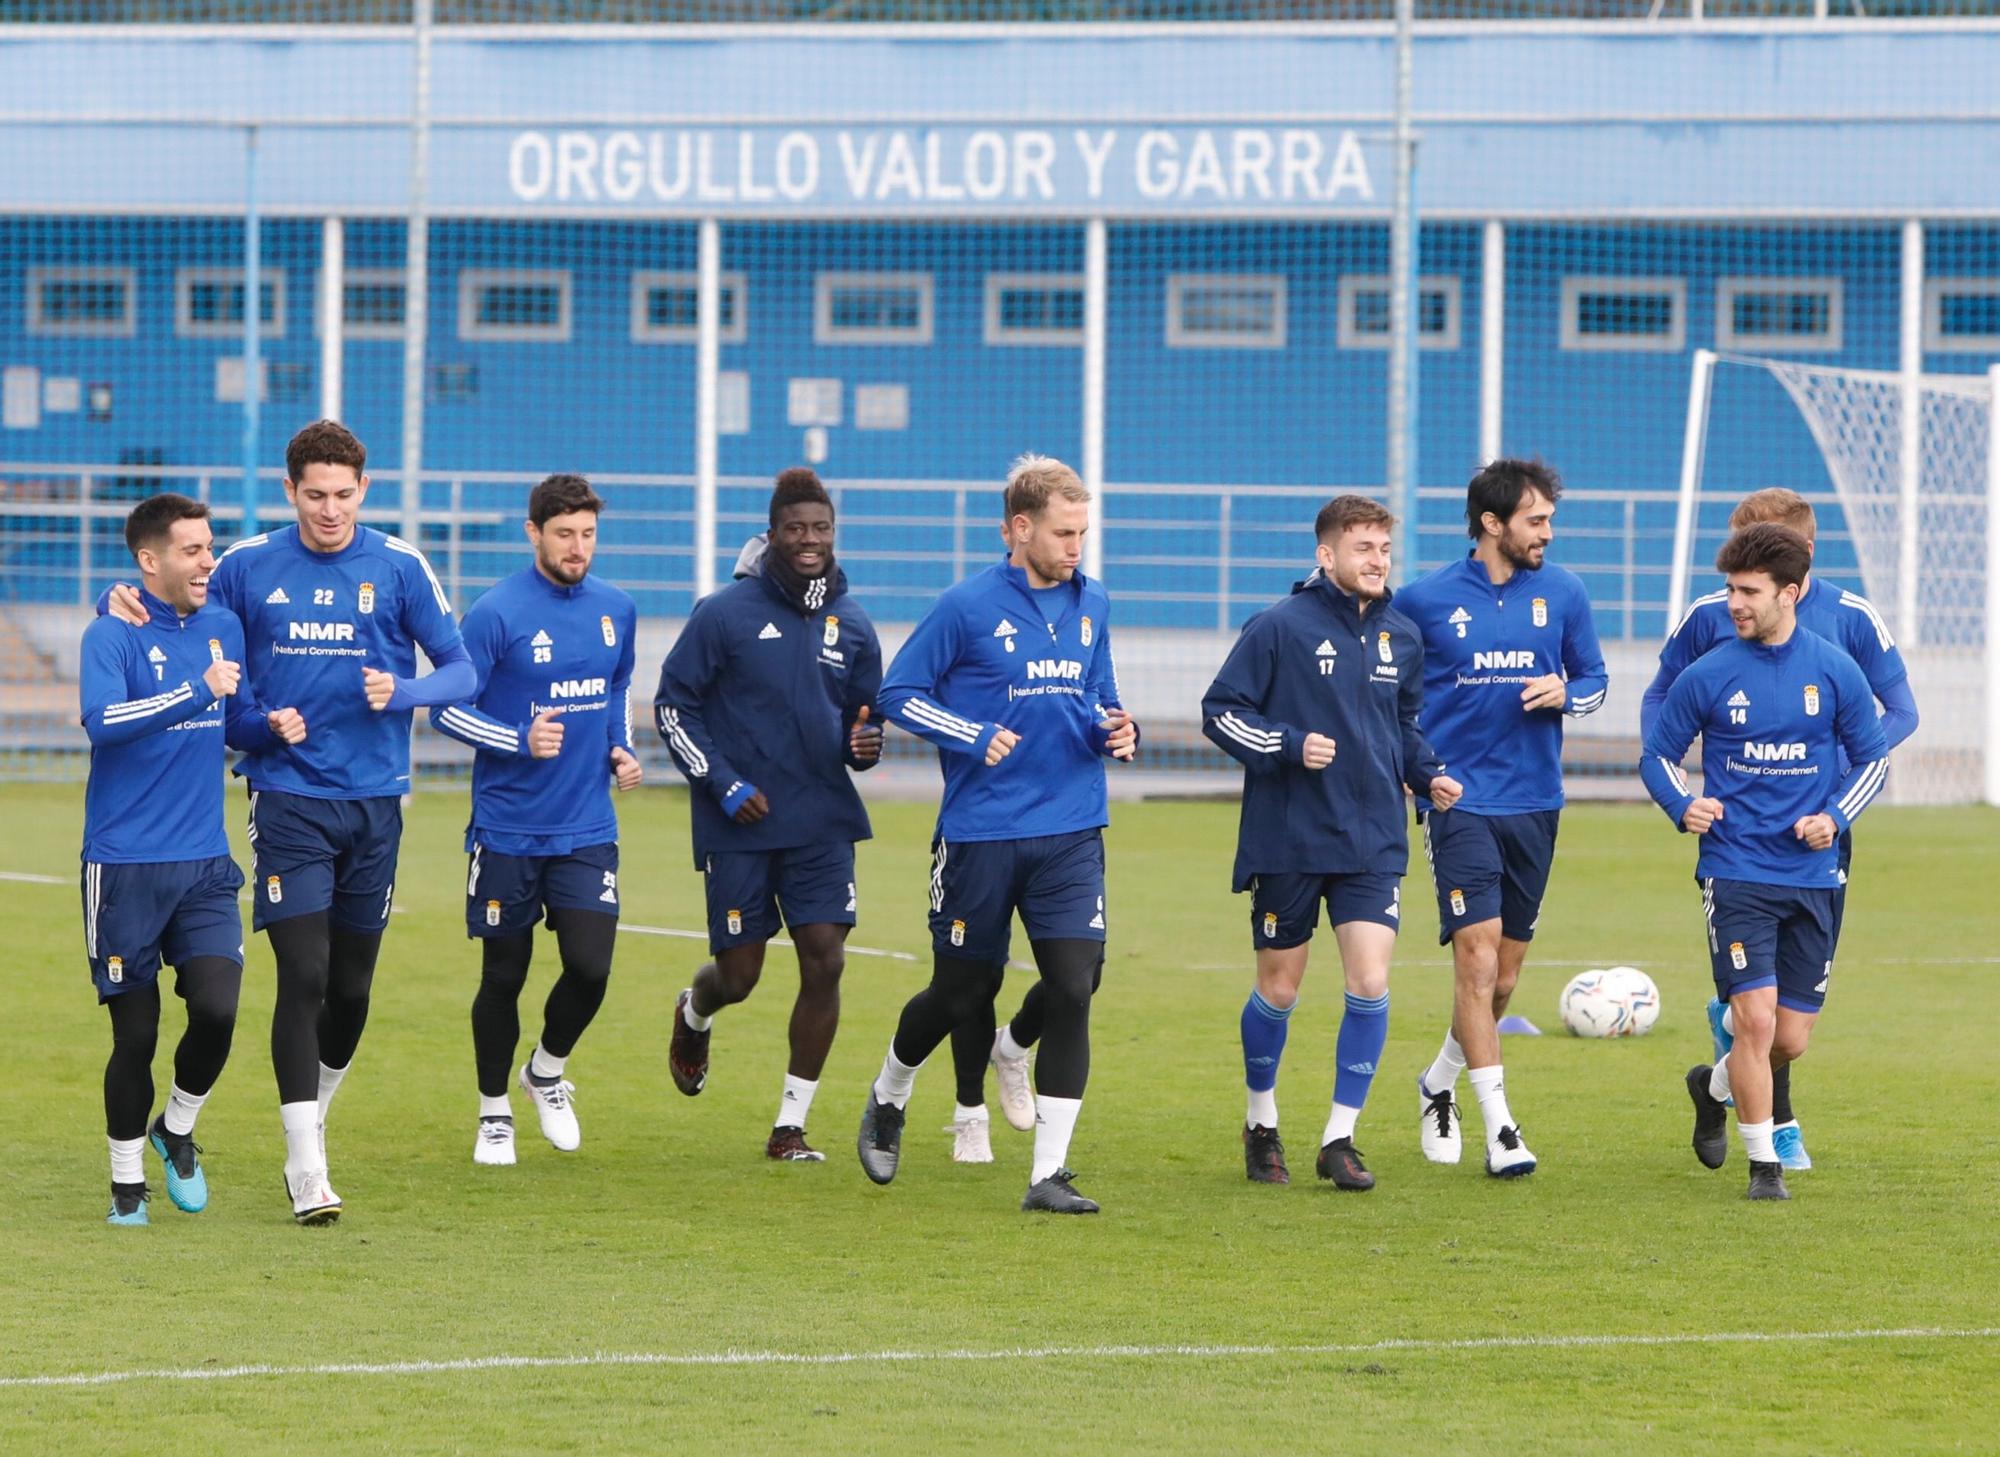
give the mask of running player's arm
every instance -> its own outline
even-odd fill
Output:
[[[1446,773],[1446,766],[1424,735],[1419,722],[1424,699],[1423,678],[1423,652],[1420,645],[1414,657],[1405,662],[1398,683],[1398,711],[1401,753],[1407,787],[1417,796],[1431,798],[1438,809],[1448,809],[1463,791]],[[1440,778],[1446,783],[1434,785]],[[1439,803],[1440,791],[1444,802]]]
[[[1603,705],[1608,684],[1608,674],[1588,597],[1578,585],[1572,607],[1564,613],[1562,657],[1567,684],[1566,715],[1576,717],[1588,715]]]
[[[638,759],[631,732],[630,686],[635,667],[637,607],[627,601],[620,612],[621,649],[614,670],[606,715],[608,759],[616,788],[621,791],[637,788],[643,781],[643,769]]]
[[[881,713],[899,726],[942,749],[983,758],[1003,725],[976,721],[954,711],[935,697],[935,685],[958,659],[965,643],[960,608],[948,599],[935,605],[913,630],[886,673],[877,697]]]
[[[1108,619],[1097,629],[1095,650],[1090,667],[1086,698],[1092,709],[1091,738],[1093,747],[1100,756],[1128,761],[1135,755],[1141,739],[1141,728],[1124,708],[1117,677]],[[1121,736],[1115,748],[1111,737],[1128,727],[1130,731],[1129,738]]]
[[[1840,611],[1859,614],[1866,625],[1843,634],[1843,646],[1861,668],[1874,697],[1881,705],[1881,724],[1891,751],[1919,727],[1918,708],[1909,684],[1907,668],[1887,626],[1877,610],[1866,599],[1843,590]]]
[[[1704,715],[1704,698],[1702,686],[1695,677],[1683,673],[1674,681],[1650,730],[1646,733],[1638,770],[1651,796],[1676,827],[1686,830],[1685,818],[1690,807],[1696,803],[1680,763],[1701,729]]]
[[[134,662],[142,660],[137,629],[115,619],[99,618],[86,629],[82,641],[79,682],[80,720],[92,745],[102,747],[128,743],[187,720],[205,711],[218,697],[204,677],[185,679],[173,684],[159,683],[159,692],[133,697],[128,674]]]
[[[1653,679],[1642,695],[1640,717],[1642,741],[1649,735],[1673,685],[1686,669],[1715,646],[1720,639],[1711,634],[1709,615],[1700,609],[1713,598],[1702,598],[1691,604],[1679,623],[1663,645],[1659,655],[1659,666]]]
[[[1278,634],[1262,614],[1248,621],[1202,701],[1203,734],[1255,774],[1275,773],[1285,764],[1303,765],[1308,730],[1267,717],[1263,711],[1275,676]]]
[[[879,639],[872,624],[864,617],[859,618],[860,630],[854,661],[849,675],[842,718],[844,762],[855,771],[867,771],[880,762],[882,733],[877,703],[883,676]],[[864,757],[856,752],[858,742],[873,750]]]
[[[699,603],[663,663],[655,702],[655,723],[676,766],[693,787],[707,792],[731,817],[760,791],[740,776],[720,750],[705,723],[702,702],[728,665],[727,647],[722,637],[721,615],[706,603]]]
[[[269,753],[283,748],[287,742],[272,724],[273,715],[259,700],[246,668],[225,710],[225,744],[229,749],[252,753]],[[233,612],[221,629],[225,656],[241,664],[247,662],[244,632],[240,619]]]
[[[477,605],[467,614],[462,641],[474,679],[473,687],[459,701],[431,706],[428,717],[432,726],[440,732],[472,747],[475,751],[503,757],[518,757],[528,754],[527,739],[531,725],[504,722],[476,706],[505,647],[506,628],[499,611]]]
[[[389,537],[402,585],[399,595],[403,627],[431,661],[433,672],[421,678],[396,678],[385,707],[392,712],[459,703],[479,692],[481,680],[464,646],[448,600],[429,563],[416,548]]]
[[[1859,667],[1843,657],[1833,673],[1837,699],[1835,731],[1851,767],[1825,811],[1840,831],[1845,831],[1882,789],[1885,783],[1890,745],[1882,719],[1875,712],[1873,694]]]

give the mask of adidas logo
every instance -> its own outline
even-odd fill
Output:
[[[1100,912],[1092,918],[1088,924],[1089,928],[1102,930],[1105,929],[1105,921],[1102,913]]]
[[[782,638],[782,632],[772,623],[768,621],[758,635],[758,640],[770,640]]]
[[[993,636],[997,638],[1005,638],[1014,636],[1018,631],[1011,622],[1003,618],[993,632]]]
[[[540,647],[552,646],[552,640],[545,630],[538,630],[531,642],[531,646]]]
[[[1337,651],[1329,640],[1322,640],[1315,650],[1316,657],[1330,657],[1337,656]]]
[[[166,656],[158,646],[153,646],[148,653],[148,661],[157,664],[166,662]]]
[[[1728,707],[1748,707],[1750,702],[1746,693],[1739,689],[1727,702]]]
[[[1385,913],[1395,919],[1400,920],[1400,906],[1398,902],[1385,907]]]
[[[289,605],[291,601],[281,585],[274,589],[265,599],[266,605]]]
[[[1462,624],[1470,621],[1470,615],[1462,606],[1454,609],[1447,621],[1452,624]]]

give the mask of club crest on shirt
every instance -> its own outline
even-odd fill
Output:
[[[1539,627],[1545,627],[1548,623],[1548,612],[1546,599],[1536,596],[1531,603],[1531,619],[1534,626]]]
[[[833,647],[837,645],[839,638],[839,625],[840,619],[835,615],[828,615],[824,621],[822,639],[824,646]]]
[[[1817,716],[1820,711],[1820,693],[1817,685],[1808,683],[1803,689],[1804,711],[1807,716]]]
[[[1390,632],[1384,631],[1378,635],[1378,654],[1381,662],[1388,664],[1394,662]]]
[[[612,618],[605,614],[600,620],[603,642],[608,647],[613,647],[617,645],[616,633]]]
[[[221,663],[224,659],[224,650],[219,640],[211,638],[208,643],[212,662]]]
[[[1093,628],[1092,619],[1088,616],[1083,616],[1081,620],[1081,642],[1083,646],[1091,646],[1093,641]]]
[[[372,614],[375,604],[375,590],[372,583],[363,582],[358,589],[358,610],[364,614]]]

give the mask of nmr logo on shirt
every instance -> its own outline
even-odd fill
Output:
[[[1777,743],[1746,741],[1744,745],[1744,754],[1747,759],[1761,761],[1804,761],[1807,756],[1807,747],[1803,742]]]
[[[1474,652],[1473,665],[1474,670],[1489,669],[1527,669],[1535,667],[1535,653],[1531,650]]]
[[[1028,680],[1032,681],[1045,678],[1082,679],[1084,666],[1076,660],[1059,660],[1044,659],[1030,661],[1026,664]]]
[[[339,641],[350,642],[354,640],[355,629],[352,623],[308,622],[290,622],[288,635],[291,640],[324,641]]]
[[[551,682],[549,689],[550,696],[554,698],[578,698],[602,695],[606,692],[607,680],[603,678],[560,680]]]

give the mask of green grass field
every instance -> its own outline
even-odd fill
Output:
[[[1518,1184],[1484,1178],[1472,1136],[1465,1165],[1433,1168],[1418,1153],[1413,1085],[1448,1015],[1449,979],[1416,878],[1385,1063],[1360,1131],[1379,1189],[1337,1196],[1308,1172],[1331,1081],[1339,972],[1323,932],[1279,1084],[1299,1184],[1272,1190],[1243,1180],[1238,1013],[1247,987],[1246,903],[1227,894],[1235,805],[1152,802],[1117,807],[1110,837],[1111,958],[1094,1016],[1095,1071],[1072,1158],[1103,1216],[1069,1221],[1018,1213],[1031,1141],[996,1122],[994,1166],[950,1163],[948,1054],[921,1076],[895,1185],[867,1184],[851,1151],[862,1091],[926,962],[851,955],[843,1025],[812,1118],[825,1165],[771,1166],[760,1149],[779,1092],[792,963],[777,951],[758,995],[718,1021],[709,1088],[693,1101],[673,1091],[663,1057],[670,1004],[704,949],[697,941],[625,935],[605,1009],[571,1061],[585,1138],[573,1156],[550,1151],[517,1093],[521,1164],[475,1171],[469,1008],[478,962],[461,929],[463,791],[426,793],[413,806],[369,1033],[328,1127],[332,1172],[348,1211],[333,1229],[296,1229],[278,1183],[282,1150],[267,1052],[270,956],[252,940],[236,1054],[201,1120],[213,1203],[191,1218],[156,1193],[149,1230],[108,1229],[99,1080],[109,1037],[84,975],[74,875],[80,789],[7,787],[0,871],[60,876],[62,884],[0,883],[9,1018],[0,1072],[0,1451],[556,1452],[902,1450],[1926,1453],[2000,1448],[2000,1197],[1993,1037],[2000,1024],[2000,815],[1878,809],[1867,818],[1832,1002],[1795,1087],[1815,1170],[1793,1177],[1790,1205],[1747,1206],[1740,1145],[1719,1174],[1695,1164],[1680,1074],[1708,1052],[1692,847],[1648,807],[1573,807],[1536,949],[1514,1006],[1552,1029],[1558,988],[1582,965],[1639,962],[1660,982],[1666,1011],[1651,1037],[1610,1044],[1553,1036],[1508,1041],[1509,1093],[1542,1166]],[[627,922],[690,930],[703,924],[681,794],[648,789],[622,801]],[[861,859],[862,945],[923,955],[928,805],[884,805]],[[429,1368],[28,1385],[20,1378],[342,1364]],[[531,1037],[550,973],[544,956],[523,1005]],[[170,998],[158,1074],[163,1097],[179,1011]]]

